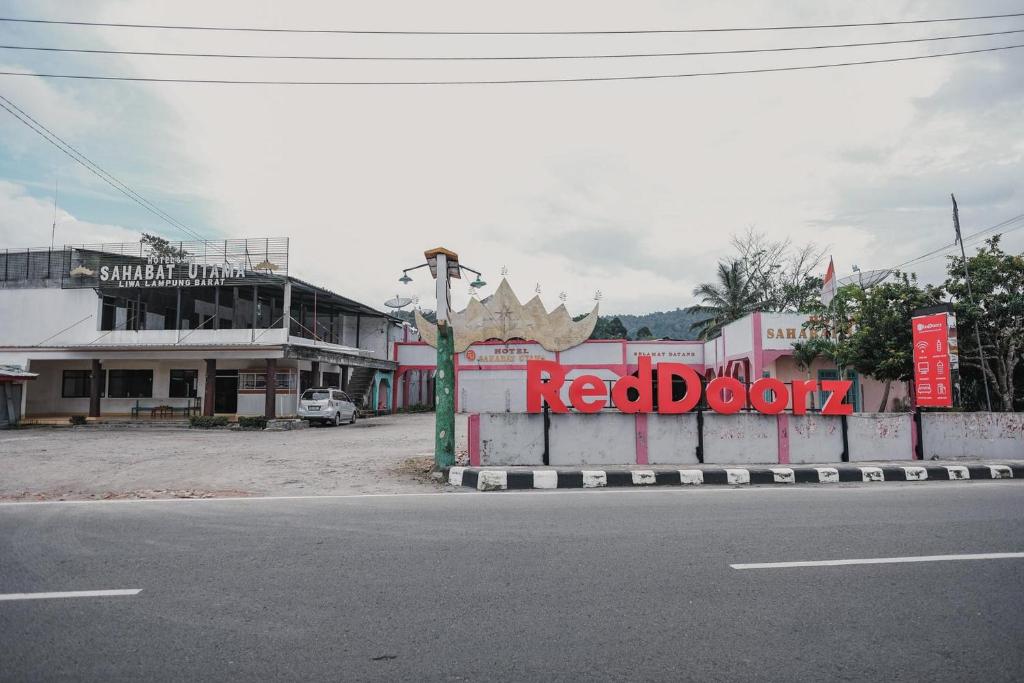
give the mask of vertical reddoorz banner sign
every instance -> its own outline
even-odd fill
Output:
[[[914,356],[914,369],[916,404],[921,407],[952,407],[953,398],[947,313],[912,317]]]
[[[752,384],[748,392],[746,386],[736,378],[724,376],[710,380],[706,389],[706,401],[713,411],[726,414],[738,413],[748,405],[762,414],[780,414],[791,404],[793,414],[801,415],[807,412],[807,397],[819,390],[819,383],[812,380],[791,382],[791,387],[776,378],[760,378]],[[572,380],[568,387],[568,405],[561,397],[561,391],[566,382],[567,368],[554,361],[530,359],[527,363],[527,413],[540,413],[545,402],[553,413],[568,413],[571,407],[581,413],[597,413],[608,405],[603,379],[594,375],[581,375]],[[702,379],[695,370],[681,363],[658,363],[657,368],[657,412],[663,414],[678,414],[692,411],[700,400],[703,388]],[[626,413],[654,413],[654,370],[650,356],[639,356],[637,376],[628,375],[617,380],[611,388],[611,403],[620,411]],[[820,412],[826,415],[850,415],[854,406],[843,401],[853,382],[847,380],[825,380],[820,383],[821,391],[830,392]],[[680,379],[686,387],[683,398],[673,399],[673,379]]]

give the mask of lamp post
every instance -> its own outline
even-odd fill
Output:
[[[466,270],[475,274],[477,278],[469,285],[476,290],[486,285],[478,271],[460,265],[457,254],[444,248],[436,248],[423,253],[427,262],[404,270],[399,281],[406,285],[413,280],[408,272],[427,266],[435,279],[437,336],[436,351],[435,406],[435,469],[441,470],[453,467],[455,460],[455,409],[454,333],[451,326],[451,278],[461,278],[461,271]]]

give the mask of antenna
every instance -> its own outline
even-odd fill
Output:
[[[56,225],[57,219],[58,203],[59,181],[59,176],[55,175],[55,182],[54,205],[53,219],[51,231],[51,237],[50,250],[52,251],[54,246]]]

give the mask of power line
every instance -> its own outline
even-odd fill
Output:
[[[998,231],[1016,223],[1019,224],[1007,230],[1003,230],[1002,235],[1020,229],[1024,228],[1024,214],[1020,214],[994,225],[963,237],[964,241],[974,240],[988,233]],[[887,269],[887,270],[894,271],[909,265],[919,264],[940,257],[946,256],[945,251],[957,246],[957,242],[953,242],[928,252],[920,256],[908,260]]]
[[[619,53],[576,55],[506,56],[355,56],[259,54],[147,51],[51,47],[46,46],[0,45],[0,49],[65,53],[173,57],[284,60],[334,60],[357,61],[479,61],[534,60],[568,60],[670,57],[765,53],[879,46],[931,42],[1024,33],[1024,29],[896,40],[785,47],[700,51],[639,53]]]
[[[262,32],[275,33],[398,35],[601,35],[705,33],[769,31],[886,26],[939,23],[993,19],[1024,16],[1024,12],[960,17],[907,20],[827,24],[713,28],[657,29],[514,31],[398,30],[378,30],[242,27],[98,22],[0,17],[0,21],[50,25],[62,25],[92,27],[133,28],[169,30]]]
[[[14,117],[106,183],[133,201],[181,231],[198,240],[203,239],[198,233],[171,216],[88,158],[6,97],[0,94],[0,106]]]
[[[993,52],[1021,48],[1024,43],[1005,46],[905,57],[783,67],[670,74],[648,74],[615,76],[488,80],[383,81],[307,81],[271,80],[202,79],[89,75],[81,74],[33,73],[0,71],[0,75],[81,80],[210,84],[271,85],[280,86],[424,86],[447,85],[494,85],[651,80],[799,71],[913,61],[944,57]]]

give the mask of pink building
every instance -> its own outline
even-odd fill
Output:
[[[475,343],[456,357],[456,411],[466,413],[526,412],[526,361],[532,359],[553,360],[569,368],[568,381],[582,374],[598,375],[609,385],[620,377],[637,372],[637,357],[650,356],[654,364],[661,362],[685,363],[707,378],[728,375],[749,382],[762,377],[775,377],[783,381],[837,379],[839,375],[835,365],[824,359],[818,359],[808,368],[799,368],[793,356],[793,344],[806,338],[810,332],[803,327],[809,316],[800,314],[766,313],[756,312],[726,326],[719,337],[709,341],[654,341],[590,340],[563,352],[550,352],[531,341]],[[435,362],[435,349],[420,341],[395,342],[394,358],[398,360],[393,403],[398,408],[431,402],[432,378]],[[846,378],[854,382],[848,400],[857,412],[872,412],[878,409],[884,390],[884,383],[849,370]],[[885,412],[901,410],[908,397],[906,383],[892,383]],[[813,396],[813,408],[820,408],[825,397]]]

